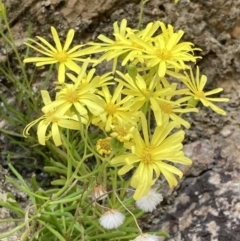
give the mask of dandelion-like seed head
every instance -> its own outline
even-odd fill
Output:
[[[138,200],[136,202],[136,206],[142,210],[146,212],[151,212],[155,209],[158,204],[162,202],[163,199],[162,194],[159,193],[155,190],[157,189],[150,189],[150,190],[147,195],[146,195],[142,197]]]
[[[63,63],[66,62],[69,57],[69,55],[64,51],[60,52],[57,52],[54,57],[55,57],[55,58],[59,63]]]
[[[122,213],[117,210],[112,209],[103,214],[103,215],[99,220],[100,223],[102,227],[104,227],[106,229],[115,229],[122,225],[124,221],[125,217]]]
[[[108,137],[104,139],[100,139],[97,141],[96,148],[98,153],[103,156],[103,155],[106,156],[110,154],[111,154],[112,150],[110,143],[111,141],[111,137]]]
[[[130,241],[158,241],[159,239],[159,237],[157,236],[146,234],[142,234],[133,240]]]
[[[166,49],[157,49],[156,52],[155,52],[158,57],[162,60],[167,61],[165,60],[170,60],[171,58],[171,52]]]

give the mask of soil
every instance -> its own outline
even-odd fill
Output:
[[[184,169],[185,177],[176,189],[172,190],[167,188],[163,190],[164,200],[157,210],[144,216],[142,223],[145,231],[152,230],[163,230],[169,232],[171,238],[159,240],[178,241],[240,241],[240,120],[240,83],[239,79],[240,71],[240,0],[208,0],[180,0],[178,4],[174,4],[172,0],[150,0],[145,6],[143,21],[144,26],[151,21],[159,20],[174,25],[176,30],[181,29],[185,31],[184,40],[191,41],[198,47],[202,49],[202,58],[198,63],[203,74],[208,76],[208,88],[223,87],[225,92],[221,95],[230,98],[229,103],[218,104],[227,111],[227,116],[221,116],[202,106],[199,114],[192,114],[187,117],[193,126],[186,133],[185,153],[194,161],[193,167]],[[10,22],[19,49],[24,48],[22,43],[26,40],[29,23],[32,23],[32,36],[39,36],[50,37],[50,26],[54,26],[61,36],[65,36],[69,28],[74,28],[76,32],[75,41],[84,43],[90,40],[95,40],[100,33],[111,37],[113,23],[124,18],[128,20],[129,26],[135,27],[138,21],[139,7],[139,0],[132,1],[128,0],[28,0],[23,1],[15,0],[6,0]],[[6,210],[1,209],[0,218],[11,216]],[[5,165],[5,157],[0,154],[0,164]],[[20,195],[23,203],[25,197],[13,190],[14,195]],[[2,185],[1,195],[9,189]],[[0,225],[0,232],[4,232],[7,227]],[[20,240],[17,236],[7,240]],[[0,141],[0,148],[4,149],[4,144]],[[7,81],[1,78],[3,84]],[[4,58],[4,51],[0,57]]]

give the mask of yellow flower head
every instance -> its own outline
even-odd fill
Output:
[[[126,88],[123,89],[122,93],[128,96],[132,96],[131,102],[130,102],[132,110],[138,111],[142,106],[150,100],[157,98],[161,96],[168,95],[171,90],[171,88],[164,88],[160,90],[156,90],[156,86],[160,78],[156,75],[152,76],[147,74],[143,76],[137,74],[136,78],[134,79],[129,76],[129,74],[124,74],[119,71],[117,71],[117,73],[121,78],[122,79],[116,78],[116,82],[117,81],[126,87]]]
[[[97,152],[101,155],[106,157],[107,156],[111,154],[112,150],[110,142],[111,142],[111,137],[107,137],[103,139],[99,139],[97,142],[96,146]]]
[[[41,117],[28,124],[25,128],[23,132],[23,136],[26,137],[29,135],[29,131],[31,127],[38,123],[37,134],[39,143],[44,146],[46,141],[47,140],[51,137],[52,137],[55,145],[58,146],[62,144],[59,128],[60,127],[66,128],[69,129],[78,130],[80,129],[80,125],[78,119],[79,118],[75,115],[70,113],[66,113],[66,111],[67,110],[55,108],[43,113],[45,114]],[[50,97],[48,92],[46,91],[41,91],[42,97],[45,104],[47,104],[51,103]],[[82,116],[81,120],[84,124],[87,118],[86,116]],[[47,130],[50,125],[51,125],[51,131],[47,135]]]
[[[197,100],[201,101],[204,106],[209,107],[213,110],[219,114],[224,115],[226,115],[226,112],[222,109],[217,106],[213,103],[211,102],[227,102],[230,100],[227,98],[221,98],[209,97],[212,95],[220,92],[224,90],[222,88],[218,88],[208,91],[205,92],[204,89],[205,86],[207,81],[207,77],[205,75],[201,75],[201,77],[200,78],[199,67],[197,66],[196,72],[196,76],[194,77],[192,70],[191,68],[190,71],[190,77],[185,71],[185,76],[181,75],[179,75],[179,79],[188,87],[190,91],[189,95],[190,95],[196,100]]]
[[[169,122],[168,117],[164,117],[163,125],[155,129],[153,136],[149,138],[148,128],[145,116],[142,113],[142,129],[144,138],[142,138],[139,132],[136,129],[133,136],[134,145],[130,148],[132,153],[129,153],[115,157],[110,161],[114,165],[124,165],[117,174],[122,175],[136,167],[136,170],[132,177],[130,184],[132,187],[136,188],[133,198],[137,200],[148,193],[151,187],[162,173],[165,177],[171,188],[177,185],[178,182],[174,174],[179,176],[181,178],[183,174],[179,169],[164,161],[168,161],[185,165],[191,165],[192,161],[183,154],[182,149],[182,142],[184,138],[184,131],[181,130],[170,135],[171,132],[176,126],[174,122]]]
[[[26,45],[40,53],[44,55],[44,57],[31,57],[24,59],[24,63],[36,62],[36,66],[40,66],[58,63],[58,81],[62,84],[65,80],[65,72],[67,68],[79,74],[80,68],[74,61],[84,61],[86,60],[79,57],[92,53],[94,49],[99,48],[95,46],[87,49],[79,50],[83,45],[77,45],[69,50],[69,48],[72,42],[74,35],[74,29],[69,30],[64,47],[61,43],[57,32],[55,28],[51,26],[51,31],[55,45],[55,47],[48,42],[43,38],[39,36],[36,37],[43,43],[39,43],[32,39],[28,39],[29,42],[25,43]],[[35,44],[36,46],[32,45]]]
[[[198,109],[193,107],[187,107],[187,100],[189,100],[185,97],[179,98],[174,101],[171,100],[173,97],[181,94],[185,94],[189,91],[186,89],[177,90],[177,85],[178,84],[174,83],[167,85],[163,82],[167,82],[168,81],[164,78],[163,77],[162,82],[165,88],[171,88],[171,94],[164,96],[158,97],[160,98],[151,99],[151,109],[152,109],[158,126],[161,126],[163,122],[163,116],[166,115],[172,120],[176,122],[178,128],[182,125],[186,127],[186,128],[190,128],[190,123],[185,120],[181,117],[181,114],[185,113],[194,112],[198,112]],[[162,87],[158,88],[161,89]]]
[[[102,90],[97,93],[103,96],[104,102],[99,103],[104,110],[99,116],[93,117],[92,122],[92,124],[96,125],[108,132],[109,131],[111,130],[111,126],[117,123],[125,122],[134,123],[138,120],[138,113],[135,111],[130,111],[130,102],[131,96],[129,96],[122,98],[121,92],[122,94],[123,85],[119,84],[114,91],[114,93],[112,96],[108,87],[104,86],[103,85]]]
[[[184,33],[182,30],[174,33],[173,28],[170,24],[167,29],[165,24],[159,21],[159,26],[161,27],[162,33],[153,38],[152,42],[147,43],[135,35],[131,35],[129,36],[131,40],[136,42],[136,43],[144,48],[144,54],[140,57],[146,59],[147,67],[150,68],[156,67],[159,77],[164,77],[166,73],[167,69],[175,69],[177,70],[186,68],[185,62],[191,61],[194,62],[196,61],[196,57],[193,54],[193,50],[197,50],[192,47],[193,43],[189,42],[180,42],[181,39]]]
[[[42,110],[46,112],[54,108],[60,109],[64,109],[66,111],[74,108],[76,112],[81,116],[88,116],[88,110],[95,115],[99,115],[103,110],[99,102],[103,101],[95,94],[96,88],[100,85],[99,82],[103,84],[110,78],[103,78],[105,79],[97,78],[92,78],[95,71],[90,71],[89,76],[86,73],[88,63],[86,61],[83,65],[81,70],[77,78],[73,79],[75,84],[64,84],[57,93],[56,98],[57,99],[45,106]],[[81,81],[84,80],[84,82]]]
[[[135,128],[134,126],[127,122],[119,122],[121,123],[117,123],[111,126],[112,132],[110,135],[118,140],[118,141],[123,142],[129,142],[133,137],[133,132]]]
[[[113,71],[117,70],[116,69],[117,61],[120,56],[122,60],[121,62],[124,67],[128,62],[135,63],[135,64],[139,62],[143,63],[145,61],[141,57],[144,48],[136,42],[131,40],[130,35],[135,35],[145,42],[151,41],[152,35],[158,30],[159,26],[158,22],[152,23],[152,22],[147,25],[146,28],[140,31],[136,29],[132,29],[127,26],[127,20],[123,18],[119,27],[118,22],[115,22],[113,26],[114,30],[113,33],[115,40],[113,40],[101,34],[97,38],[103,42],[101,43],[89,43],[92,45],[101,46],[101,50],[105,52],[99,59],[99,62],[102,62],[104,60],[111,61],[109,60],[113,59]]]

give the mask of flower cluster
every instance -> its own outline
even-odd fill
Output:
[[[180,42],[184,32],[181,30],[175,33],[172,25],[167,26],[162,22],[158,21],[154,23],[152,22],[147,25],[144,29],[140,31],[127,27],[127,20],[123,19],[119,27],[117,21],[114,25],[114,31],[115,41],[103,35],[98,36],[98,39],[102,41],[102,43],[90,43],[94,46],[100,46],[105,53],[100,57],[99,61],[105,60],[109,61],[113,59],[114,60],[113,69],[116,69],[118,59],[121,57],[121,65],[124,66],[129,63],[136,65],[140,63],[142,68],[146,71],[152,69],[156,72],[159,77],[164,77],[168,69],[173,70],[181,70],[187,68],[186,62],[190,61],[195,63],[198,57],[194,56],[193,52],[201,49],[193,48],[193,43],[189,42]],[[160,30],[160,34],[156,34]]]
[[[98,36],[99,42],[91,42],[83,46],[79,45],[69,49],[74,36],[74,30],[69,31],[64,45],[62,45],[55,28],[51,27],[55,47],[40,36],[38,42],[30,38],[26,45],[43,55],[38,57],[29,57],[25,59],[24,63],[35,62],[37,66],[52,64],[57,64],[58,76],[55,97],[52,101],[47,90],[41,92],[44,104],[42,108],[43,115],[26,126],[24,130],[24,137],[28,136],[30,129],[38,123],[37,132],[39,144],[44,145],[52,138],[55,145],[60,146],[67,129],[78,131],[89,130],[98,130],[99,139],[95,141],[95,150],[91,138],[83,139],[89,143],[85,146],[95,155],[97,160],[101,159],[104,163],[102,169],[114,167],[121,176],[133,170],[130,185],[134,190],[133,199],[137,201],[136,206],[145,211],[153,211],[162,200],[162,195],[151,189],[162,175],[171,188],[177,186],[178,178],[182,178],[183,172],[174,164],[191,165],[192,161],[183,153],[184,128],[190,128],[190,123],[184,119],[184,113],[198,112],[197,102],[201,102],[205,106],[222,115],[227,114],[213,102],[228,102],[227,98],[212,96],[220,93],[223,89],[204,90],[208,78],[204,75],[200,75],[199,67],[196,67],[196,75],[190,64],[195,64],[199,57],[194,54],[201,49],[194,47],[193,43],[182,40],[183,30],[175,31],[172,25],[166,25],[159,21],[149,23],[143,30],[133,29],[127,26],[127,20],[123,19],[120,24],[114,23],[114,40],[103,35]],[[100,224],[107,229],[116,229],[123,223],[125,218],[116,207],[108,207],[109,211],[100,218]],[[102,75],[98,75],[96,69],[104,61],[113,61],[113,70]],[[136,240],[156,240],[156,236],[141,234]],[[109,196],[100,189],[94,199],[103,199]],[[86,55],[103,53],[98,59],[92,59]],[[120,71],[119,65],[125,66],[125,71]],[[76,62],[84,62],[79,66]]]

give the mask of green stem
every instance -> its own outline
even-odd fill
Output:
[[[142,29],[141,28],[142,23],[143,13],[144,5],[150,0],[141,0],[140,6],[139,21],[137,27],[138,30]]]
[[[34,105],[36,111],[38,109],[36,105],[36,102],[34,97],[32,93],[32,89],[30,85],[30,81],[28,81],[28,78],[26,73],[24,64],[20,56],[16,45],[15,42],[11,29],[9,25],[8,18],[7,19],[7,14],[4,14],[3,18],[4,20],[6,29],[9,37],[5,37],[7,36],[2,32],[1,33],[2,36],[5,40],[12,48],[16,56],[18,62],[22,71],[24,83],[27,87],[28,93],[28,95]],[[23,89],[21,86],[23,92],[26,88],[24,87]],[[19,83],[18,84],[19,86]]]
[[[142,235],[143,234],[141,229],[140,226],[139,226],[134,214],[128,209],[120,199],[117,194],[118,193],[114,192],[118,200],[122,205],[132,216],[139,231],[140,235]]]

